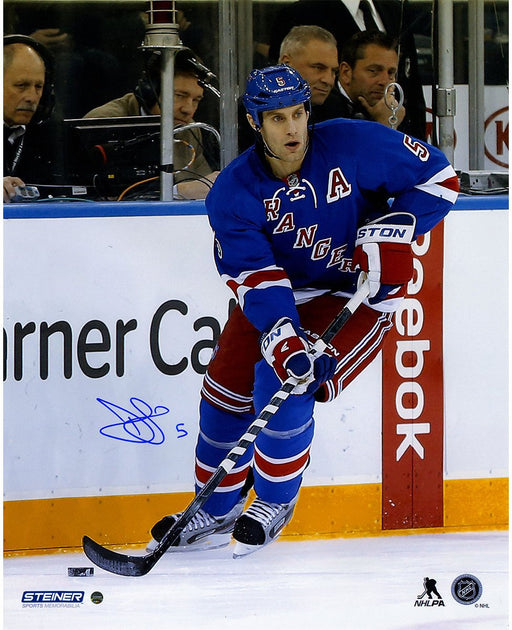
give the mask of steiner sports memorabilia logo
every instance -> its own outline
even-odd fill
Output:
[[[471,574],[461,574],[452,583],[451,591],[454,598],[457,602],[463,605],[468,605],[475,604],[481,597],[483,590],[480,580]]]
[[[21,600],[23,607],[36,607],[40,608],[47,607],[77,607],[84,603],[84,591],[67,591],[55,590],[53,591],[24,591]]]

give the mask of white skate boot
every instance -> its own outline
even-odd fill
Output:
[[[200,509],[182,531],[177,539],[168,550],[168,552],[211,549],[227,546],[230,542],[236,519],[241,515],[247,497],[245,496],[224,516],[214,516]],[[145,548],[149,552],[153,550],[182,513],[178,513],[163,518],[155,524],[151,530],[152,539]]]
[[[238,518],[234,526],[233,537],[236,542],[233,557],[239,558],[259,550],[276,539],[287,523],[291,520],[298,495],[293,500],[286,504],[269,503],[257,498],[242,516]]]

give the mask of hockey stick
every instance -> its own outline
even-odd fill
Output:
[[[97,543],[87,536],[83,536],[83,548],[86,555],[94,564],[107,571],[120,575],[137,577],[147,574],[154,566],[165,552],[170,548],[187,525],[208,499],[244,453],[255,440],[260,431],[264,428],[297,385],[297,379],[289,378],[280,388],[251,424],[235,446],[231,450],[193,500],[163,537],[153,551],[141,556],[134,556],[117,553]],[[314,343],[313,350],[317,352],[325,351],[326,346],[341,329],[367,296],[369,291],[367,279],[365,280],[318,340]]]

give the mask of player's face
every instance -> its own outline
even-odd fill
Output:
[[[397,53],[393,50],[388,50],[374,44],[370,44],[366,46],[364,58],[356,61],[354,68],[343,62],[340,66],[340,79],[352,100],[356,101],[358,96],[364,96],[372,107],[384,96],[385,87],[391,82],[395,81],[398,62]]]
[[[272,153],[280,159],[272,159],[272,169],[279,175],[287,175],[298,169],[302,163],[308,143],[308,116],[304,104],[270,111],[262,112],[262,123],[261,132],[263,139]],[[274,167],[279,171],[275,171]]]
[[[293,55],[284,55],[280,58],[282,63],[286,63],[296,69],[309,84],[311,89],[311,101],[313,105],[319,105],[323,104],[334,85],[338,69],[338,55],[336,46],[327,43],[319,40],[312,40]]]
[[[204,90],[198,83],[195,77],[187,75],[176,75],[174,78],[174,104],[173,108],[174,122],[174,126],[186,124],[192,122],[198,106],[202,99]],[[160,107],[157,103],[150,113],[160,115]]]
[[[4,70],[3,93],[4,121],[9,125],[24,125],[30,122],[39,104],[43,91],[45,79],[45,66],[38,54],[32,49],[25,46],[18,46],[12,61]]]

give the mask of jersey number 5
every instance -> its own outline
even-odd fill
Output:
[[[403,143],[407,148],[423,162],[427,161],[429,157],[429,152],[427,148],[419,142],[417,140],[413,140],[410,136],[404,135]]]

